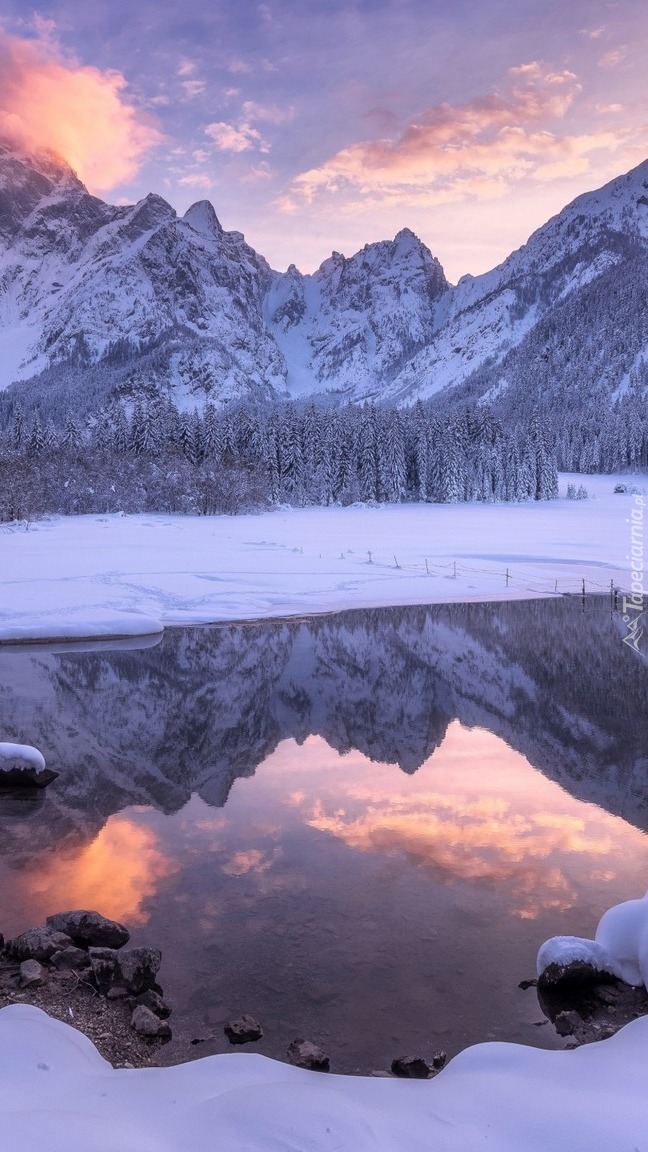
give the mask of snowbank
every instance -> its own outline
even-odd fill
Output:
[[[596,1152],[644,1147],[648,1121],[648,1018],[633,1021],[611,1039],[570,1051],[547,1051],[500,1043],[480,1044],[461,1053],[433,1081],[403,1081],[339,1076],[303,1071],[257,1055],[245,1053],[209,1057],[177,1067],[114,1071],[83,1035],[32,1007],[17,1005],[0,1010],[0,1126],[3,1148],[22,1152],[112,1152],[122,1148],[132,1152],[212,1152],[215,1146],[228,1152],[420,1152],[464,1152],[485,1146],[496,1152],[572,1152],[576,1147]]]
[[[70,517],[1,527],[0,641],[78,639],[156,634],[165,624],[187,624],[309,614],[360,607],[533,597],[581,591],[583,578],[588,592],[609,592],[610,581],[629,588],[630,514],[635,498],[632,492],[614,494],[617,477],[561,477],[561,492],[574,479],[584,483],[593,498],[523,504],[395,505],[372,507],[283,509],[256,516],[202,518],[158,515]]]
[[[540,977],[552,963],[562,966],[583,962],[588,963],[599,971],[609,972],[631,985],[648,987],[648,891],[643,898],[626,901],[609,909],[602,917],[597,927],[594,940],[568,936],[553,937],[541,946],[537,960],[537,972]]]

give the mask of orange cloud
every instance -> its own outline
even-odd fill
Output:
[[[92,192],[104,192],[133,178],[145,153],[162,138],[150,118],[124,100],[125,79],[121,73],[82,65],[63,56],[59,48],[48,38],[37,40],[20,39],[0,32],[0,135],[14,139],[30,149],[47,148],[64,157]]]
[[[154,894],[159,880],[177,871],[179,865],[163,853],[152,830],[120,815],[110,817],[94,840],[80,851],[51,858],[45,868],[21,874],[20,883],[24,887],[23,898],[36,923],[43,921],[45,915],[60,908],[95,908],[103,914],[131,925],[145,923],[149,916],[143,909],[144,901]]]
[[[298,175],[293,182],[290,195],[277,204],[285,211],[295,210],[296,200],[310,202],[323,193],[360,192],[364,211],[370,206],[411,202],[430,205],[460,200],[468,196],[489,200],[506,194],[515,182],[527,178],[543,183],[572,177],[588,170],[590,154],[601,149],[615,150],[622,142],[619,133],[557,134],[547,126],[564,118],[581,89],[578,79],[571,71],[554,72],[535,61],[509,69],[509,93],[477,97],[462,105],[441,104],[426,110],[396,138],[362,141],[345,148],[321,166]],[[346,206],[352,210],[359,205],[350,201]]]

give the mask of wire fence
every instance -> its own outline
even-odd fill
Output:
[[[500,582],[505,589],[535,592],[540,595],[609,595],[612,603],[616,607],[623,597],[632,595],[631,591],[614,579],[598,580],[590,576],[576,578],[572,574],[545,575],[512,566],[493,568],[453,560],[440,563],[424,557],[419,562],[401,562],[395,554],[388,557],[369,550],[364,554],[349,550],[340,554],[340,559],[350,559],[383,570],[395,570],[442,579],[461,580],[475,576],[492,578],[492,582]]]

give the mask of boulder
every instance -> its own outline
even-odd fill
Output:
[[[224,1026],[224,1031],[232,1045],[238,1045],[259,1040],[264,1035],[261,1026],[257,1020],[251,1016],[245,1014],[237,1018],[229,1020]]]
[[[169,1024],[165,1021],[161,1019],[145,1006],[140,1004],[134,1010],[131,1019],[131,1026],[139,1035],[152,1038],[162,1038],[167,1039],[171,1038],[172,1033]]]
[[[154,987],[161,962],[161,950],[145,947],[140,947],[122,951],[116,956],[122,982],[130,994],[138,995]]]
[[[578,986],[584,986],[604,982],[623,975],[618,964],[600,942],[572,936],[558,936],[551,938],[543,943],[538,953],[537,961],[538,987],[539,991],[545,990],[572,989]]]
[[[117,951],[113,949],[90,947],[89,952],[90,961],[98,990],[112,997],[129,994],[138,995],[154,987],[161,960],[160,950],[143,947]]]
[[[145,1006],[157,1016],[161,1019],[167,1019],[171,1014],[171,1008],[162,997],[154,989],[149,989],[137,997],[137,1004]]]
[[[569,1036],[578,1031],[583,1024],[583,1020],[579,1013],[574,1010],[563,1010],[556,1015],[554,1023],[556,1030],[560,1036]]]
[[[30,746],[1,742],[0,747],[0,788],[7,787],[11,788],[24,786],[41,788],[46,786],[58,777],[58,773],[46,768],[44,758],[38,750]]]
[[[550,963],[538,976],[538,989],[543,990],[555,990],[597,984],[601,982],[605,977],[612,978],[612,974],[597,966],[589,960],[579,959],[564,964],[557,962]]]
[[[50,961],[53,967],[60,971],[78,971],[88,968],[90,962],[88,954],[82,949],[72,946],[52,954]]]
[[[75,910],[48,916],[46,920],[47,926],[67,934],[77,946],[85,948],[94,947],[117,949],[126,944],[130,938],[130,933],[121,923],[108,919],[95,911],[83,910]]]
[[[36,987],[45,983],[45,973],[40,963],[34,959],[29,959],[22,962],[20,966],[20,984],[21,988],[32,987]]]
[[[34,959],[41,962],[49,959],[56,952],[71,946],[72,942],[69,936],[49,928],[30,928],[18,936],[6,942],[6,951],[9,957],[18,962],[29,959]]]
[[[330,1059],[319,1046],[310,1041],[297,1037],[288,1047],[287,1054],[289,1062],[298,1067],[316,1071],[330,1071]]]
[[[93,975],[99,992],[106,994],[112,987],[118,983],[119,975],[117,963],[117,952],[108,948],[90,948],[88,953]]]
[[[428,1060],[421,1057],[412,1056],[394,1059],[391,1064],[391,1070],[394,1075],[403,1078],[428,1079],[436,1075],[446,1065],[448,1058],[446,1051],[440,1050]]]

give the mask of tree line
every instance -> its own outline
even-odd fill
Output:
[[[337,407],[287,402],[261,405],[240,404],[221,411],[208,401],[203,410],[181,411],[168,399],[139,397],[127,405],[116,400],[83,422],[70,413],[61,425],[16,403],[0,433],[0,516],[5,520],[43,513],[134,512],[234,513],[284,503],[294,506],[386,502],[524,501],[554,498],[558,493],[556,460],[545,425],[536,412],[512,430],[506,430],[486,406],[474,406],[441,419],[430,405],[419,403],[406,410],[372,404]]]

